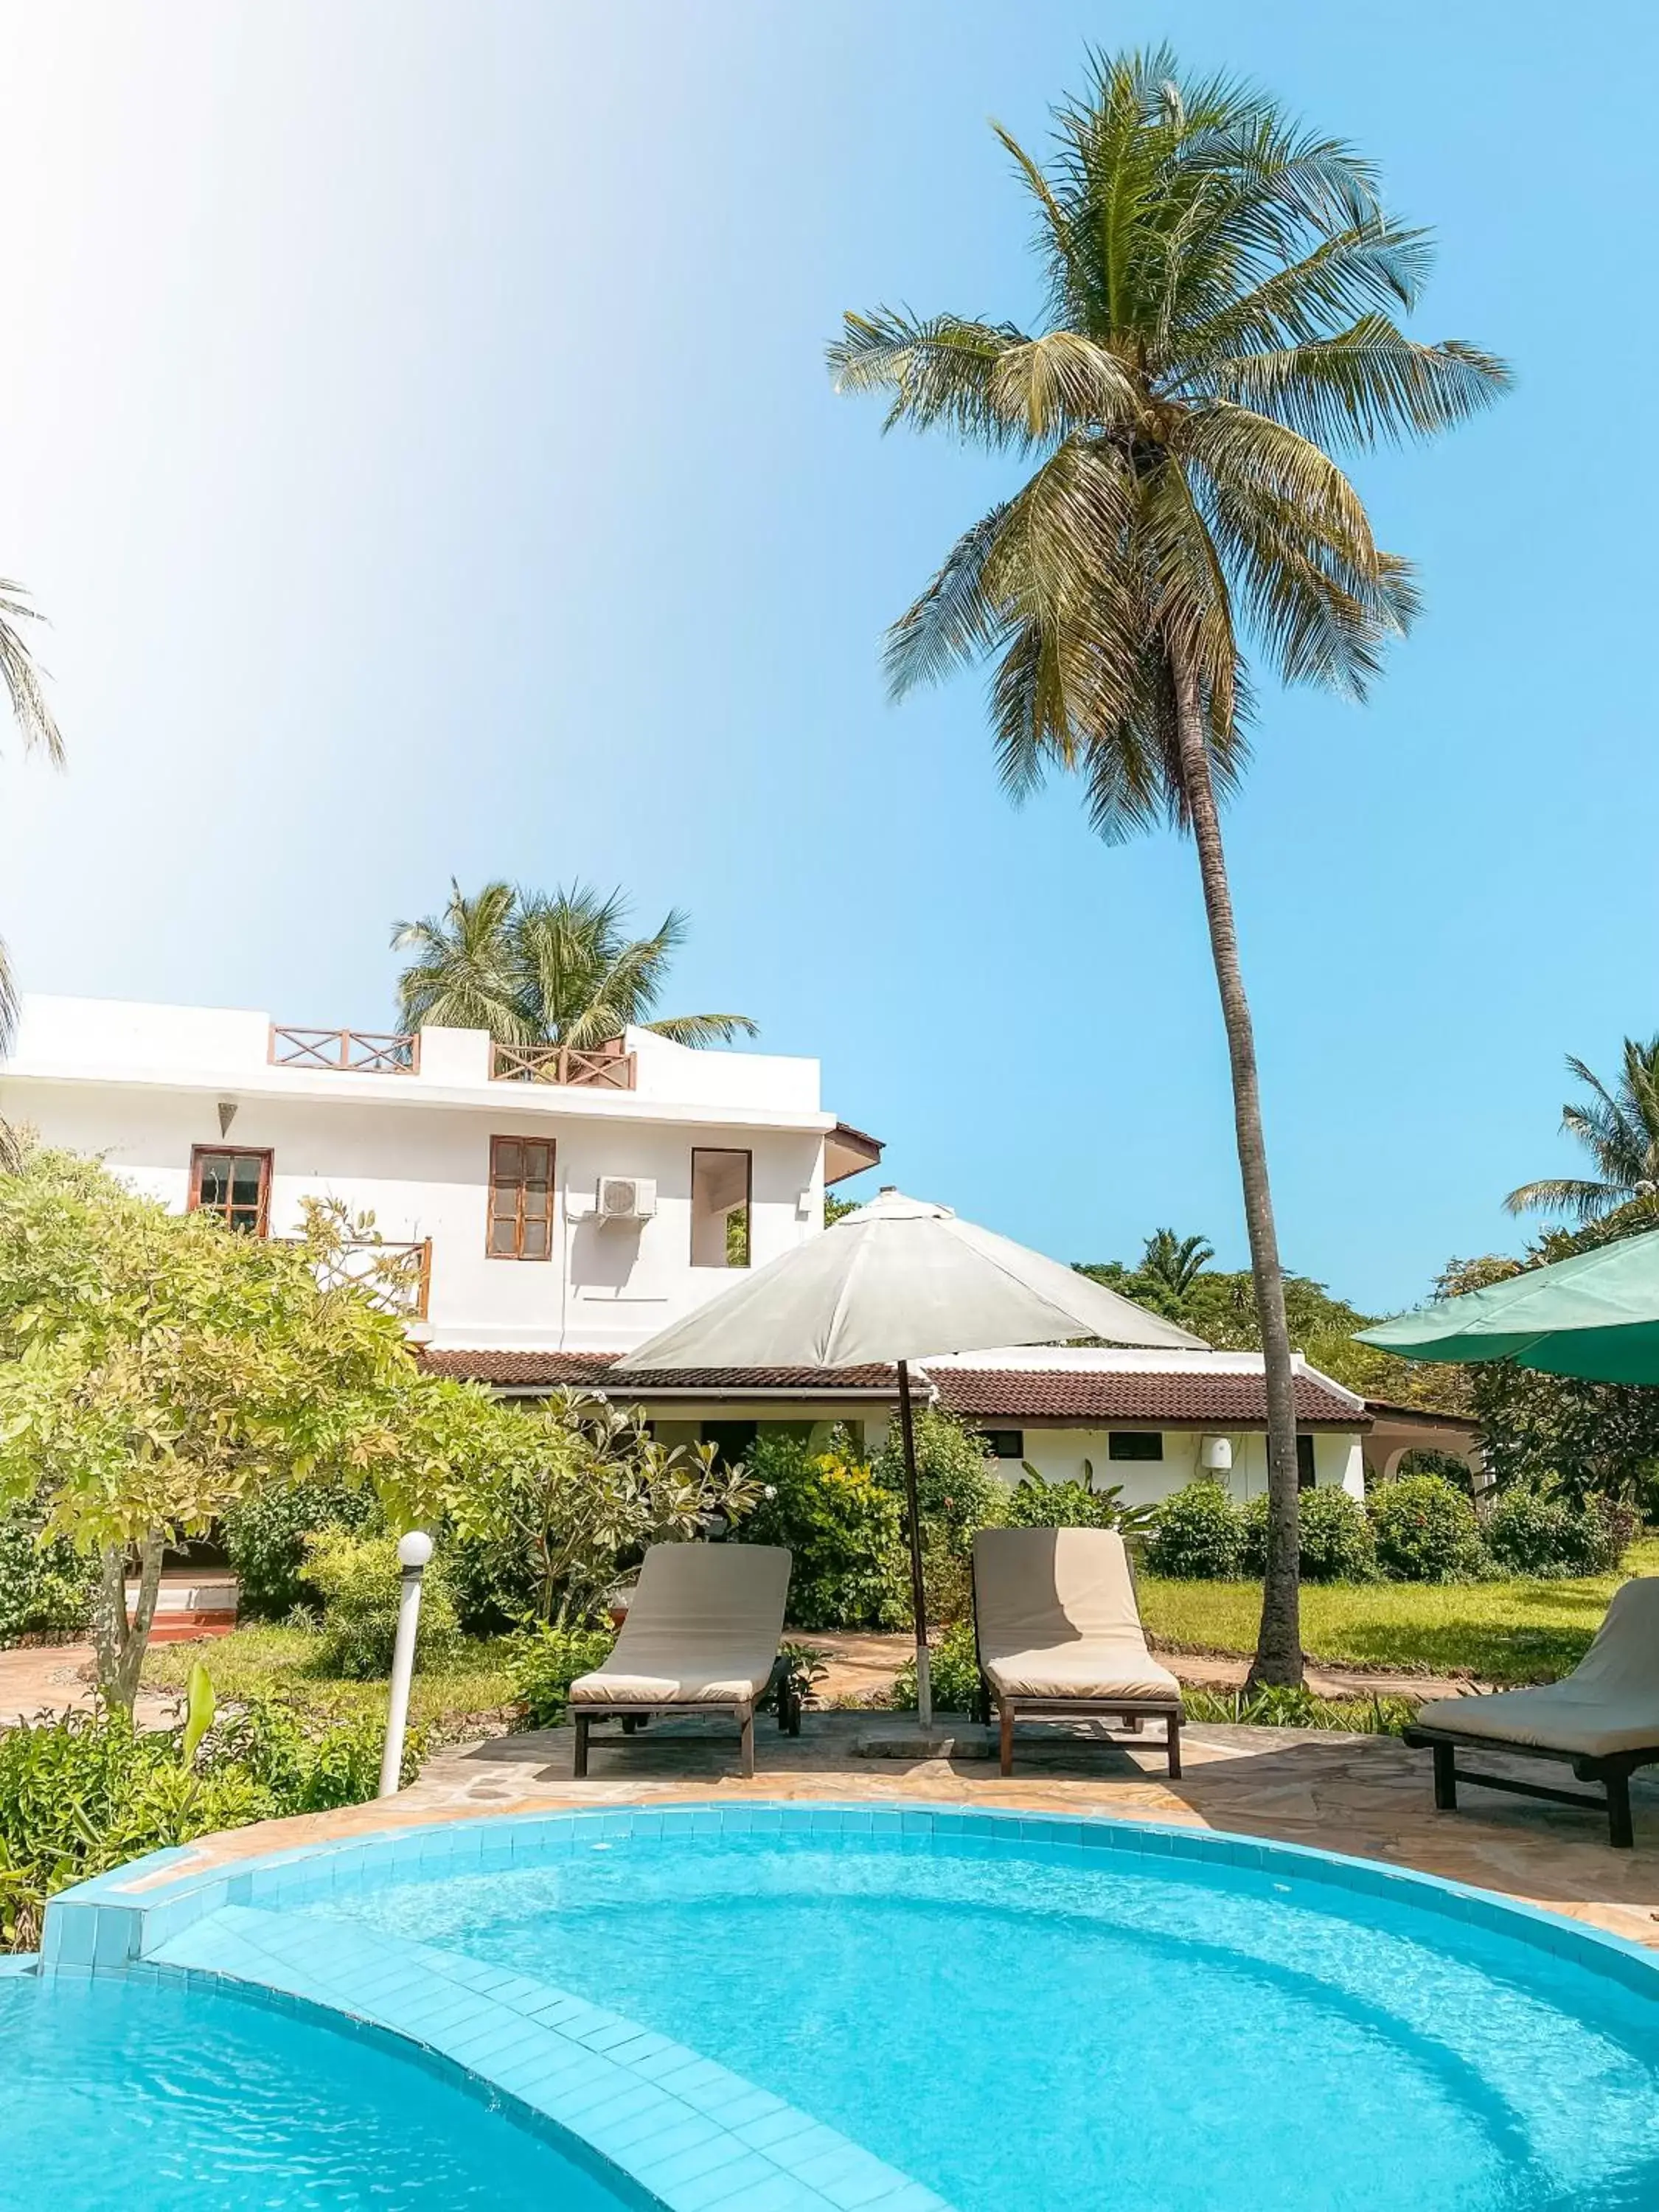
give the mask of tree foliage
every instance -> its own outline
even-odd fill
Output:
[[[672,908],[653,934],[635,939],[627,933],[628,903],[620,890],[604,896],[580,884],[545,895],[495,881],[470,897],[455,883],[442,913],[396,926],[392,945],[414,956],[398,982],[401,1018],[411,1030],[426,1024],[487,1030],[499,1042],[520,1045],[560,1043],[580,1049],[597,1049],[635,1025],[692,1047],[756,1033],[756,1024],[744,1014],[705,1014],[653,1018],[673,957],[686,939],[688,918]]]
[[[1550,1212],[1587,1224],[1623,1214],[1632,1218],[1632,1225],[1650,1226],[1659,1216],[1659,1036],[1645,1041],[1624,1039],[1620,1075],[1610,1091],[1579,1058],[1568,1056],[1567,1070],[1587,1088],[1588,1097],[1564,1103],[1561,1129],[1578,1140],[1589,1155],[1596,1173],[1590,1178],[1543,1178],[1511,1191],[1504,1202],[1510,1212]]]

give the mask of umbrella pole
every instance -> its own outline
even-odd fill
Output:
[[[900,1419],[905,1480],[914,1623],[916,1643],[917,1703],[920,1723],[924,1730],[932,1725],[932,1700],[926,1599],[914,1427],[908,1362],[897,1362]]]

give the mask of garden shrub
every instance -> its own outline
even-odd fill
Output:
[[[1211,1480],[1199,1478],[1163,1502],[1146,1552],[1147,1566],[1153,1574],[1171,1579],[1231,1579],[1243,1570],[1245,1538],[1244,1518],[1224,1486]]]
[[[96,1562],[62,1537],[41,1539],[41,1514],[31,1504],[19,1504],[0,1511],[0,1649],[27,1638],[71,1638],[85,1630],[89,1621],[96,1579]]]
[[[838,1431],[824,1451],[813,1451],[805,1438],[785,1432],[763,1433],[747,1455],[747,1468],[763,1494],[737,1531],[737,1540],[786,1546],[793,1554],[789,1605],[791,1623],[808,1631],[896,1628],[908,1619],[908,1594],[901,1505]]]
[[[191,1759],[185,1758],[184,1728],[139,1731],[123,1710],[101,1710],[11,1729],[0,1735],[0,1937],[6,1947],[25,1950],[37,1946],[46,1899],[57,1891],[148,1851],[260,1820],[368,1800],[378,1787],[382,1729],[380,1722],[356,1721],[313,1732],[291,1708],[264,1700],[216,1721]],[[404,1779],[417,1772],[423,1744],[413,1731],[405,1750]]]
[[[556,1727],[566,1717],[570,1685],[574,1680],[600,1666],[614,1647],[615,1633],[608,1628],[569,1630],[539,1623],[520,1632],[512,1640],[510,1668],[514,1698],[524,1708],[524,1725],[533,1729]]]
[[[473,1636],[492,1636],[514,1629],[535,1616],[541,1594],[538,1564],[530,1549],[485,1536],[458,1535],[450,1531],[441,1539],[445,1571],[463,1632]]]
[[[396,1540],[389,1534],[362,1537],[340,1528],[313,1534],[306,1540],[306,1580],[323,1601],[323,1638],[319,1657],[323,1668],[348,1679],[370,1679],[390,1674],[402,1583]],[[456,1657],[460,1638],[456,1607],[442,1565],[436,1559],[425,1571],[416,1663],[425,1668],[440,1668]]]
[[[930,1682],[934,1711],[969,1714],[975,1708],[981,1687],[972,1619],[966,1619],[952,1624],[944,1631],[930,1651]],[[913,1651],[902,1665],[891,1693],[891,1706],[897,1710],[915,1710],[917,1689],[915,1655]]]
[[[1580,1502],[1567,1495],[1553,1478],[1515,1481],[1498,1493],[1486,1514],[1481,1533],[1494,1565],[1509,1575],[1553,1578],[1610,1572],[1617,1570],[1634,1532],[1634,1515],[1614,1501],[1590,1494]]]
[[[1376,1543],[1364,1503],[1340,1488],[1328,1487],[1303,1492],[1299,1500],[1299,1557],[1301,1578],[1310,1583],[1364,1582],[1377,1578]],[[1265,1575],[1269,1497],[1264,1492],[1249,1500],[1243,1509],[1243,1571],[1252,1577]]]
[[[982,1528],[1003,1525],[1006,1519],[1009,1492],[981,1432],[939,1408],[924,1408],[915,1415],[915,1440],[924,1567],[931,1618],[949,1622],[965,1617],[971,1610],[971,1552],[974,1535]],[[875,1477],[896,1500],[902,1520],[905,1487],[902,1431],[896,1419],[874,1462]]]
[[[1375,1536],[1378,1564],[1384,1573],[1396,1580],[1449,1584],[1474,1578],[1486,1563],[1473,1504],[1464,1492],[1440,1476],[1424,1474],[1403,1478],[1380,1486],[1368,1503]]]
[[[1076,1480],[1049,1481],[1027,1463],[1019,1482],[1007,1493],[1004,1516],[1006,1525],[1019,1527],[1130,1528],[1151,1516],[1146,1509],[1124,1509],[1120,1485],[1099,1492]]]
[[[317,1594],[307,1579],[307,1538],[337,1528],[362,1535],[384,1527],[374,1492],[367,1485],[352,1486],[340,1480],[318,1480],[286,1486],[269,1486],[252,1492],[225,1513],[222,1525],[228,1560],[239,1578],[239,1617],[280,1621],[298,1608],[315,1602]]]

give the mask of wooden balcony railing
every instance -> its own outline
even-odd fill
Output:
[[[620,1041],[595,1048],[584,1049],[554,1044],[520,1046],[497,1043],[493,1047],[492,1077],[496,1081],[531,1082],[631,1091],[635,1087],[636,1055],[623,1049]]]
[[[316,1268],[319,1282],[325,1291],[352,1285],[362,1291],[378,1309],[410,1321],[428,1318],[432,1255],[431,1239],[350,1243],[342,1246]]]
[[[271,1064],[325,1070],[415,1074],[419,1070],[418,1034],[358,1032],[345,1029],[319,1029],[271,1025],[269,1057]]]

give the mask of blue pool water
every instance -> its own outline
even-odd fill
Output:
[[[234,1997],[115,1978],[0,1977],[0,2207],[45,2212],[615,2212],[619,2200],[554,2148],[463,2093],[377,2045]]]
[[[843,1838],[739,1834],[659,1844],[647,1838],[582,1838],[570,1853],[494,1870],[395,1879],[289,1908],[342,1917],[547,1979],[723,2062],[939,2192],[964,2212],[1631,2212],[1659,2205],[1659,2002],[1544,1949],[1413,1907],[1227,1867],[1092,1853],[1062,1858],[964,1851],[942,1837],[923,1853]]]

